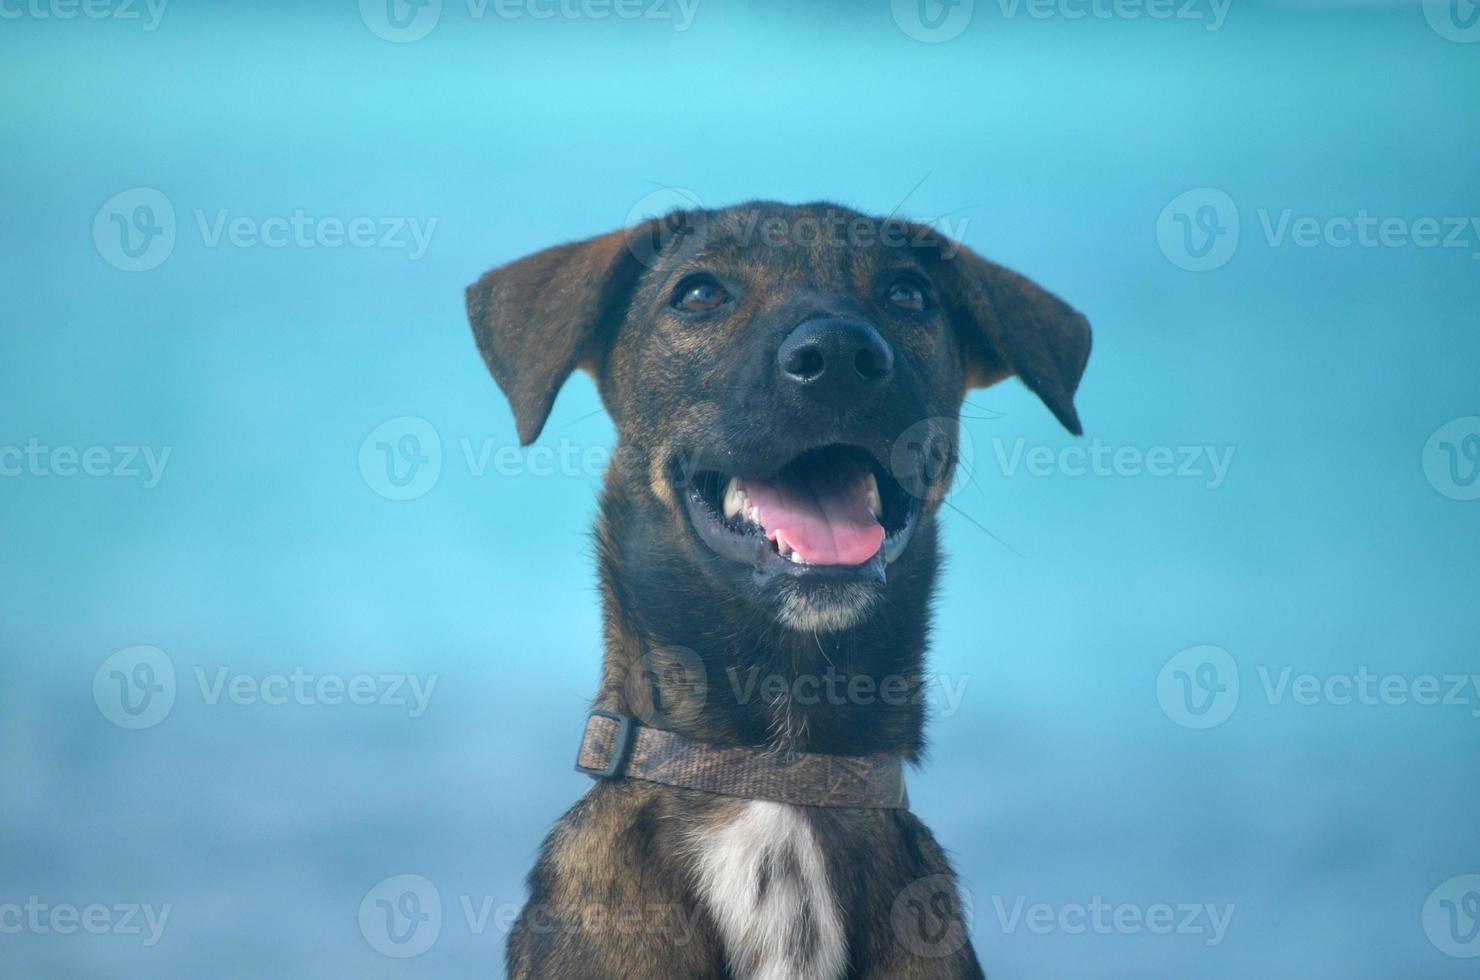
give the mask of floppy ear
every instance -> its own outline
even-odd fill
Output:
[[[654,254],[656,239],[645,247],[636,236],[659,234],[651,223],[548,249],[489,271],[466,290],[467,310],[479,351],[513,410],[520,442],[526,446],[539,436],[561,386],[576,367],[598,373],[611,334],[624,315],[632,291],[644,267],[640,256]]]
[[[967,355],[967,387],[985,387],[1013,374],[1018,375],[1072,434],[1082,435],[1082,428],[1073,400],[1091,350],[1091,332],[1086,317],[1027,278],[986,260],[963,246],[955,246],[956,252],[942,261],[950,268],[955,302],[952,312]]]

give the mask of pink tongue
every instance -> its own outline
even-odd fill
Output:
[[[873,515],[868,502],[864,474],[847,466],[836,471],[810,472],[804,475],[784,475],[773,481],[746,480],[745,486],[751,502],[757,509],[759,522],[773,541],[780,534],[787,544],[809,563],[825,565],[860,565],[877,553],[886,534]]]

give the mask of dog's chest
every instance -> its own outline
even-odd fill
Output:
[[[701,895],[719,930],[731,968],[739,980],[836,980],[847,969],[846,938],[819,842],[801,809],[769,801],[749,801],[695,841],[696,874]]]

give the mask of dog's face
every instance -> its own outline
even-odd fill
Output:
[[[914,563],[910,543],[932,522],[955,469],[958,409],[967,390],[1017,373],[1071,431],[1080,431],[1072,400],[1091,342],[1084,318],[1037,286],[919,225],[871,218],[831,205],[752,204],[720,211],[682,213],[580,243],[558,247],[492,271],[468,290],[469,312],[481,352],[514,409],[523,442],[537,438],[560,385],[576,366],[592,372],[619,432],[620,446],[608,484],[624,509],[621,547],[766,613],[788,628],[816,631],[844,630],[866,620]]]

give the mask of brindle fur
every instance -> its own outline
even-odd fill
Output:
[[[1085,319],[1046,291],[920,226],[863,217],[837,206],[753,203],[721,211],[688,213],[536,254],[488,273],[468,291],[469,312],[481,353],[511,402],[522,441],[537,438],[561,384],[576,366],[593,374],[619,433],[618,452],[606,476],[597,533],[606,651],[595,705],[715,743],[852,755],[889,752],[917,761],[923,746],[923,710],[917,697],[830,699],[804,705],[774,688],[737,698],[748,676],[901,678],[911,695],[920,688],[938,554],[937,498],[926,498],[912,543],[892,566],[865,619],[839,632],[798,632],[779,623],[775,607],[747,590],[746,570],[729,568],[694,537],[678,495],[694,468],[738,459],[775,467],[816,444],[854,443],[889,461],[894,438],[920,418],[946,418],[952,463],[957,415],[966,390],[1017,374],[1071,431],[1080,431],[1072,399],[1089,353],[1090,335]],[[508,971],[511,978],[730,978],[719,934],[694,892],[693,846],[734,813],[737,801],[641,781],[598,782],[555,826],[529,879],[530,898],[508,941]],[[917,980],[982,976],[969,943],[944,956],[920,957],[898,939],[896,899],[915,880],[952,871],[929,831],[908,810],[805,809],[822,849],[848,941],[848,977]],[[807,417],[777,401],[766,379],[779,337],[789,325],[818,312],[866,315],[895,348],[899,391],[887,403],[849,417]],[[671,314],[666,305],[677,282],[701,267],[742,286],[733,313],[697,326]],[[898,268],[915,268],[931,281],[939,308],[907,322],[878,302],[879,278]],[[840,217],[856,230],[865,219],[877,234],[827,233],[803,242],[797,230]],[[778,244],[760,231],[769,219],[791,232]]]

